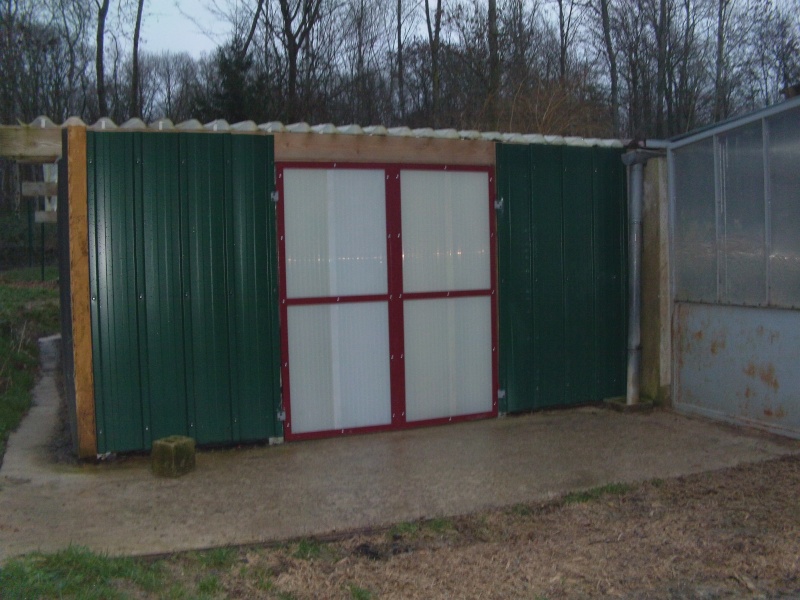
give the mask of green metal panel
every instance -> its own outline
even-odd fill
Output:
[[[282,434],[275,415],[280,403],[277,277],[274,206],[270,200],[274,174],[271,137],[173,133],[88,132],[90,274],[98,448],[101,453],[148,449],[153,439],[177,433],[192,435],[200,444],[261,440]]]
[[[564,151],[562,192],[564,243],[564,341],[566,346],[565,367],[565,404],[578,404],[597,399],[594,387],[595,373],[594,338],[594,283],[593,261],[592,148],[566,147]]]
[[[533,293],[533,261],[531,240],[531,184],[530,155],[527,147],[515,145],[500,145],[498,149],[498,184],[503,204],[498,216],[498,238],[499,286],[505,293],[501,295],[500,336],[505,343],[501,344],[500,361],[501,379],[505,380],[506,397],[501,400],[500,411],[505,412],[514,412],[528,408],[524,403],[530,391],[534,389],[533,323],[530,312]]]
[[[146,447],[154,440],[171,435],[189,435],[183,329],[181,258],[181,241],[180,230],[181,216],[179,140],[176,135],[140,135],[143,156],[141,201],[142,209],[141,236],[142,244],[136,251],[144,258],[144,292],[145,302],[143,339],[146,343],[140,344],[141,360],[147,383],[142,403],[149,411],[150,430],[146,436]]]
[[[535,375],[535,388],[528,393],[527,407],[534,409],[564,405],[567,386],[565,378],[565,365],[568,349],[565,337],[565,324],[566,312],[564,292],[564,208],[562,200],[563,162],[563,146],[530,146],[530,164],[533,186],[533,239],[527,242],[532,244],[535,268],[534,277],[534,299],[531,307],[532,319],[535,325],[534,340],[534,352],[538,360],[533,367]]]
[[[135,215],[134,204],[135,186],[133,134],[121,133],[112,137],[90,136],[88,149],[91,154],[88,176],[89,195],[90,275],[90,284],[93,330],[93,345],[98,447],[99,452],[135,450],[144,446],[140,371],[139,366],[135,242]]]
[[[279,362],[275,360],[264,364],[263,356],[279,357],[277,321],[277,274],[271,265],[277,265],[275,231],[275,206],[270,200],[270,192],[274,186],[272,138],[257,136],[238,136],[232,138],[232,230],[234,234],[232,249],[232,284],[234,292],[231,317],[232,339],[238,340],[231,355],[231,371],[237,383],[238,409],[235,417],[238,427],[238,438],[244,440],[263,439],[275,434],[277,426],[275,410],[264,409],[279,406]]]
[[[624,255],[625,215],[624,171],[619,150],[538,145],[524,146],[498,145],[498,194],[504,201],[498,220],[499,253],[501,385],[506,391],[506,409],[511,412],[592,402],[624,392],[626,326],[625,321],[625,259]]]
[[[593,153],[594,175],[593,184],[594,233],[595,311],[595,333],[596,381],[599,398],[607,398],[624,393],[626,382],[627,354],[627,228],[627,214],[625,170],[620,168],[622,150],[613,150],[594,148]]]
[[[226,144],[231,140],[229,136],[198,135],[184,134],[181,139],[183,155],[187,158],[188,182],[189,248],[188,252],[191,308],[191,343],[193,384],[195,436],[199,443],[221,443],[233,439],[231,395],[229,372],[229,348],[226,248],[227,221],[225,207],[226,166],[225,162]]]

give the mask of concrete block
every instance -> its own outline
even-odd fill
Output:
[[[61,359],[61,335],[58,334],[38,339],[40,366],[43,372],[51,372],[55,371],[59,368]]]
[[[178,477],[194,470],[195,466],[195,440],[187,436],[174,435],[154,441],[152,446],[151,457],[151,465],[153,473],[158,476],[167,477]]]

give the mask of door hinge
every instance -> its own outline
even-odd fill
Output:
[[[272,202],[277,203],[279,200],[279,195],[277,191],[273,191],[272,193],[271,191],[271,198]]]
[[[502,211],[503,209],[504,204],[504,200],[501,196],[501,198],[495,200],[494,205],[495,210]]]
[[[504,399],[506,396],[506,390],[502,389],[498,389],[497,394],[497,398],[500,400]]]
[[[280,422],[285,422],[286,420],[286,413],[284,409],[279,409],[277,412],[277,420]]]

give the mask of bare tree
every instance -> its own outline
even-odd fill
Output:
[[[439,120],[441,83],[440,60],[441,38],[443,8],[443,0],[437,0],[433,14],[431,15],[430,0],[425,0],[424,4],[425,8],[425,17],[430,57],[431,113],[433,126],[439,126]]]
[[[490,123],[496,123],[498,116],[498,110],[501,74],[500,69],[499,40],[497,5],[496,0],[488,0],[487,23],[487,27],[489,55],[489,84],[487,92],[487,110]]]
[[[612,122],[612,128],[615,135],[619,135],[619,111],[618,80],[617,61],[612,38],[611,32],[609,4],[610,0],[599,0],[600,6],[600,12],[604,43],[609,69],[611,100]]]
[[[130,105],[130,112],[131,116],[141,116],[142,107],[140,70],[139,59],[139,46],[144,0],[137,0],[137,8],[133,38],[132,57],[131,94]]]
[[[405,118],[406,111],[405,104],[405,78],[403,54],[404,54],[404,42],[402,30],[403,20],[403,5],[402,0],[396,0],[396,25],[397,47],[396,51],[397,61],[398,100],[399,106],[399,113],[401,120]]]
[[[96,82],[99,116],[106,116],[108,113],[108,106],[106,94],[104,57],[106,20],[110,4],[110,0],[94,0],[98,11],[97,16],[96,39],[96,45],[95,49],[96,53]]]

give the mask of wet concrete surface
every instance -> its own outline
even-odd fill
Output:
[[[627,415],[597,408],[581,408],[422,429],[280,445],[198,452],[196,471],[177,479],[159,479],[150,474],[148,457],[134,457],[108,463],[73,465],[56,464],[46,446],[57,422],[58,395],[51,374],[45,373],[36,388],[33,408],[11,440],[0,474],[0,560],[37,550],[50,552],[76,544],[112,554],[150,554],[236,544],[258,543],[388,525],[402,521],[469,513],[485,509],[549,499],[567,492],[615,482],[629,482],[694,473],[763,460],[800,451],[798,442],[662,411]]]

